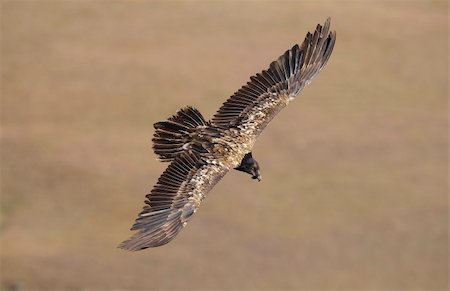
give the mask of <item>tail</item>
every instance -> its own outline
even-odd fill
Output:
[[[198,152],[205,151],[202,147],[194,142],[192,135],[196,130],[197,127],[207,125],[207,123],[201,114],[197,109],[188,106],[182,109],[178,110],[176,114],[171,117],[166,121],[155,123],[154,126],[156,130],[153,139],[152,138],[154,152],[159,156],[160,161],[171,161],[185,151],[192,149]]]

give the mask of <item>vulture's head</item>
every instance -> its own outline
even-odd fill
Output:
[[[251,175],[252,175],[252,179],[256,179],[261,182],[262,177],[260,173],[260,170],[258,162],[254,159],[253,158],[251,152],[245,155],[241,162],[239,166],[234,169],[245,172]]]

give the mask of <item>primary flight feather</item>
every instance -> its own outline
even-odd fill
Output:
[[[151,192],[146,196],[145,205],[131,229],[137,232],[129,239],[119,244],[120,248],[133,251],[164,245],[173,239],[184,227],[196,211],[207,194],[229,170],[234,169],[248,173],[255,179],[261,179],[258,163],[253,159],[251,151],[258,136],[274,116],[299,94],[302,89],[310,83],[326,64],[332,52],[337,34],[329,31],[330,19],[328,18],[324,25],[317,25],[314,34],[308,32],[301,46],[296,45],[270,64],[269,68],[251,77],[249,82],[235,93],[223,104],[210,121],[206,121],[197,109],[190,107],[181,109],[166,121],[154,123],[155,131],[153,142],[153,148],[160,160],[170,162],[169,166],[160,177]]]

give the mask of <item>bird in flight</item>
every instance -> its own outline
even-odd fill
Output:
[[[150,193],[146,195],[145,205],[130,230],[138,232],[118,246],[123,249],[133,251],[164,245],[172,240],[186,225],[196,211],[207,194],[226,173],[232,169],[248,173],[254,179],[261,180],[259,163],[252,157],[252,149],[257,138],[271,120],[313,80],[326,64],[332,52],[337,34],[330,31],[330,17],[323,26],[318,24],[313,34],[308,32],[301,46],[295,45],[270,64],[269,68],[251,77],[249,82],[232,95],[220,108],[208,122],[198,110],[192,107],[185,107],[167,120],[154,124],[153,149],[161,161],[170,163]]]

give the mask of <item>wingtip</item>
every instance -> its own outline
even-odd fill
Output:
[[[120,243],[117,247],[118,248],[127,251],[134,252],[142,250],[149,248],[149,246],[145,245],[143,245],[141,240],[137,240],[136,238],[136,234],[130,238]]]
[[[129,251],[133,252],[138,250],[136,249],[130,248],[127,244],[128,240],[126,240],[122,242],[117,246],[117,248],[127,251]]]

